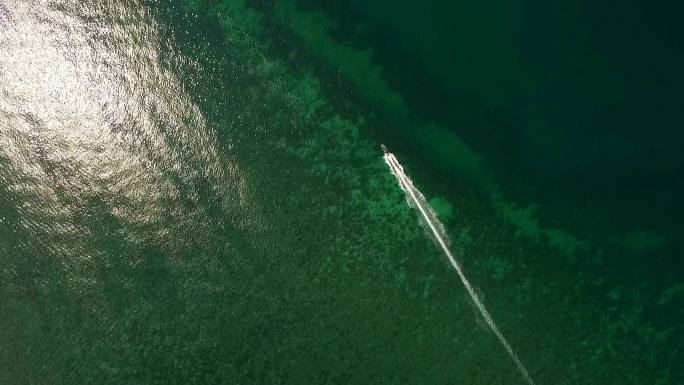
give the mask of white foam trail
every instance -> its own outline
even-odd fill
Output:
[[[472,300],[487,323],[514,362],[524,378],[531,385],[535,384],[525,367],[520,360],[497,326],[467,278],[464,274],[459,264],[447,245],[448,238],[444,230],[443,224],[439,221],[435,212],[431,209],[422,193],[414,186],[412,181],[406,174],[395,156],[386,149],[383,144],[384,157],[383,157],[391,172],[396,178],[401,188],[405,193],[409,205],[418,211],[424,220],[432,234],[436,242],[444,252],[461,280]]]

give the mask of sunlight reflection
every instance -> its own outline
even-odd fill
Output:
[[[77,219],[83,209],[92,201],[100,202],[112,215],[133,226],[148,229],[144,236],[132,234],[127,237],[154,237],[170,244],[181,239],[192,239],[188,232],[202,233],[205,221],[197,217],[201,211],[167,203],[183,200],[196,203],[198,197],[179,192],[184,186],[209,178],[220,194],[228,200],[246,196],[247,185],[237,166],[229,159],[219,159],[214,138],[197,106],[190,100],[181,83],[169,69],[160,66],[160,47],[167,49],[171,43],[163,40],[145,7],[117,5],[108,2],[76,6],[68,2],[51,2],[49,7],[24,1],[9,2],[3,15],[12,15],[11,31],[0,35],[0,80],[5,91],[0,96],[0,151],[1,177],[16,201],[22,217],[42,220],[27,219],[25,227],[60,250],[73,273],[89,268],[87,261],[93,257],[83,251],[81,235],[88,230]],[[97,23],[103,18],[113,18],[119,22]],[[145,239],[128,239],[141,244]],[[134,36],[145,36],[144,41]]]

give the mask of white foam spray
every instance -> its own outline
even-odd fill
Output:
[[[430,207],[427,201],[423,195],[413,184],[412,180],[407,176],[398,160],[392,153],[388,152],[385,146],[381,145],[384,152],[384,160],[390,169],[391,173],[395,176],[401,188],[404,192],[409,205],[418,211],[432,234],[436,242],[441,248],[448,258],[451,264],[457,273],[472,300],[487,324],[489,326],[514,362],[524,378],[531,385],[535,384],[527,370],[501,332],[474,289],[464,274],[461,267],[447,245],[448,239],[443,225],[439,220],[436,214]]]

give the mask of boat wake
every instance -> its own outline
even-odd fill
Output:
[[[423,195],[413,184],[412,180],[407,176],[397,158],[387,150],[385,146],[381,145],[384,152],[384,160],[390,169],[391,173],[395,176],[399,185],[404,192],[409,205],[417,211],[432,235],[435,241],[442,250],[457,273],[472,300],[487,324],[491,329],[516,365],[518,369],[524,378],[530,385],[534,385],[534,382],[525,367],[499,329],[469,281],[464,274],[460,265],[448,247],[448,238],[443,225],[439,220],[436,214],[430,207],[427,201]]]

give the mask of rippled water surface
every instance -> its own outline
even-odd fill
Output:
[[[504,175],[502,158],[494,159],[457,122],[426,118],[426,110],[397,81],[371,51],[380,48],[352,42],[364,29],[343,36],[334,28],[345,23],[306,2],[186,1],[52,1],[0,0],[0,384],[315,384],[326,383],[505,384],[526,383],[410,207],[383,162],[379,143],[390,144],[445,226],[465,273],[537,384],[674,384],[682,380],[684,296],[679,222],[663,220],[669,226],[628,228],[615,225],[614,207],[589,215],[585,204],[572,200],[573,193],[537,202],[546,190],[526,190]],[[592,232],[580,231],[585,219]]]

